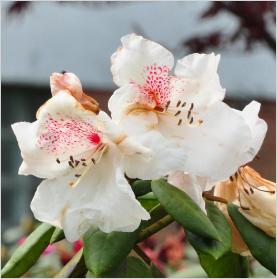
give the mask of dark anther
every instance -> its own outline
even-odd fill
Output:
[[[182,107],[185,107],[186,106],[186,102],[185,101],[182,105]]]
[[[67,71],[63,70],[62,69],[61,74],[65,74],[66,72]]]
[[[69,166],[73,168],[74,168],[74,167],[71,161],[68,161]]]
[[[74,162],[74,160],[72,155],[70,155],[70,160],[73,164]]]
[[[250,190],[251,194],[254,194],[254,190],[250,187]]]
[[[79,174],[75,174],[75,177],[81,177],[81,175]]]
[[[79,160],[75,160],[75,166],[77,167],[80,162]]]
[[[95,159],[93,157],[91,160],[93,163],[94,165],[95,163]]]
[[[182,123],[182,119],[179,119],[178,124],[179,127]]]
[[[181,112],[180,110],[176,112],[174,116],[178,116]]]
[[[87,164],[86,163],[82,163],[83,166],[87,166]]]
[[[181,103],[181,101],[180,99],[177,103],[176,107],[179,107]]]
[[[250,208],[242,206],[241,205],[241,209],[246,210],[250,210]]]
[[[189,110],[191,111],[193,109],[194,105],[192,102]]]
[[[191,110],[188,111],[187,119],[189,119],[191,115]]]
[[[247,195],[249,195],[249,191],[247,189],[243,188],[243,189]]]
[[[86,159],[81,158],[81,161],[86,161]]]
[[[229,179],[233,182],[234,181],[232,176],[230,176]]]
[[[56,161],[59,165],[60,163],[60,161],[57,157]]]
[[[170,104],[170,102],[169,100],[166,104],[165,109],[166,110],[167,110]]]
[[[193,117],[191,117],[189,124],[192,124],[193,122]]]

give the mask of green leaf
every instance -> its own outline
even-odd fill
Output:
[[[241,235],[255,259],[258,261],[265,267],[275,274],[276,272],[276,239],[269,236],[261,230],[248,221],[239,211],[237,206],[233,204],[228,204],[228,212],[231,218]]]
[[[38,259],[44,250],[49,244],[52,235],[55,229],[56,228],[48,224],[43,223],[35,230],[31,233],[25,241],[24,244],[17,248],[17,249],[4,267],[1,272],[1,277],[10,277],[8,278],[18,277],[22,275],[29,270],[29,269]]]
[[[86,269],[83,253],[83,249],[81,249],[78,253],[73,256],[73,257],[62,269],[55,277],[56,278],[80,278],[84,277],[87,271],[87,267]]]
[[[214,226],[205,214],[191,198],[184,192],[166,182],[163,178],[159,180],[156,180],[151,182],[152,189],[154,193],[157,197],[161,204],[170,215],[187,230],[192,232],[198,235],[220,241],[221,240]]]
[[[219,258],[228,251],[231,250],[231,229],[225,217],[221,211],[215,206],[213,202],[209,201],[206,201],[206,206],[207,214],[210,219],[217,230],[222,241],[220,242],[209,238],[205,238],[188,231],[187,233],[188,239],[191,244],[195,250],[211,255],[215,259]]]
[[[147,267],[145,263],[137,257],[129,256],[123,262],[119,267],[112,271],[104,274],[100,277],[109,278],[151,278],[152,276],[151,270]],[[93,278],[97,277],[94,273],[90,272],[89,277],[93,277]]]
[[[152,263],[151,262],[150,268],[152,275],[153,278],[165,278],[166,276]]]
[[[247,258],[233,253],[230,251],[218,259],[216,260],[211,256],[204,253],[198,252],[200,263],[203,268],[209,277],[216,278],[233,278],[248,277],[248,265]]]
[[[53,234],[52,235],[50,242],[50,244],[52,244],[64,239],[65,237],[63,230],[59,228],[55,228],[55,230]]]
[[[133,232],[128,233],[124,232],[119,232],[105,233],[95,228],[91,228],[84,236],[84,256],[86,265],[90,272],[91,272],[97,276],[100,276],[110,271],[119,266],[129,253],[132,249],[138,238],[139,229]]]
[[[151,188],[151,180],[137,180],[132,184],[132,188],[137,198],[138,197],[144,195],[152,191]]]
[[[148,211],[152,210],[152,208],[153,208],[159,204],[159,202],[156,197],[155,197],[153,193],[149,193],[143,196],[141,196],[137,198],[138,200],[144,208]]]

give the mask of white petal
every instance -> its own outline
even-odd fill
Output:
[[[183,191],[190,196],[201,209],[206,213],[205,204],[204,200],[202,197],[202,193],[205,189],[207,184],[203,183],[203,179],[192,176],[181,171],[175,171],[177,172],[172,172],[168,177],[168,182],[173,185],[177,187],[179,189]]]
[[[126,85],[116,90],[109,99],[108,103],[108,107],[111,112],[112,119],[115,121],[120,121],[125,115],[128,111],[128,107],[135,102],[137,95],[137,91],[135,90],[134,89],[132,85]]]
[[[223,100],[225,93],[225,89],[222,88],[220,84],[219,77],[217,73],[217,69],[220,57],[220,55],[214,55],[214,53],[208,55],[195,53],[187,56],[178,61],[175,69],[175,73],[178,78],[172,79],[172,99],[180,99],[189,103],[193,102],[197,106],[201,106],[210,104],[216,101]]]
[[[111,60],[112,64],[111,69],[113,75],[113,79],[116,84],[120,86],[127,84],[131,81],[134,81],[138,83],[143,83],[144,79],[143,72],[146,66],[150,66],[155,64],[158,66],[167,66],[170,70],[174,63],[174,59],[172,54],[166,49],[157,43],[143,38],[144,37],[133,34],[129,34],[121,38],[122,46],[112,55]]]
[[[59,164],[56,162],[57,157],[55,158],[50,154],[45,152],[37,147],[37,141],[38,121],[32,122],[34,123],[22,122],[16,123],[11,126],[16,136],[19,146],[24,161],[22,163],[19,169],[19,174],[23,175],[27,175],[32,174],[36,176],[41,178],[50,177],[55,177],[60,174],[68,171],[68,165],[67,161]]]
[[[210,177],[211,181],[226,180],[229,176],[234,174],[243,163],[248,155],[249,144],[251,140],[251,132],[248,126],[245,122],[242,116],[241,116],[228,106],[222,102],[218,102],[213,105],[207,110],[198,116],[203,122],[201,125],[193,127],[183,125],[183,137],[182,141],[187,155],[187,160],[183,169],[191,174],[206,177]]]
[[[262,119],[258,117],[258,115],[260,108],[260,103],[256,102],[257,101],[253,101],[245,107],[242,112],[238,111],[237,112],[241,114],[249,127],[251,131],[252,137],[252,138],[249,144],[249,148],[246,154],[245,153],[245,158],[242,162],[242,164],[245,164],[253,160],[253,159],[256,155],[260,149],[265,137],[267,130],[267,123]]]
[[[136,199],[129,184],[125,178],[120,166],[121,159],[115,151],[110,149],[103,156],[100,162],[83,176],[78,185],[73,188],[67,185],[73,175],[64,176],[57,179],[43,181],[38,188],[31,204],[31,208],[35,216],[38,220],[58,226],[63,228],[67,239],[72,242],[80,238],[91,225],[96,226],[105,232],[118,231],[130,232],[135,230],[139,225],[141,221],[149,219],[149,214],[140,204]]]
[[[180,169],[183,165],[186,158],[185,152],[183,148],[179,146],[174,142],[161,135],[158,131],[154,130],[144,133],[135,137],[135,140],[147,148],[153,153],[151,157],[140,156],[136,155],[132,156],[126,156],[124,163],[124,168],[128,177],[132,178],[147,179],[158,179],[168,174],[172,171]]]
[[[56,177],[58,173],[62,174],[67,170],[71,168],[68,163],[72,155],[75,160],[86,159],[94,153],[102,137],[97,130],[97,116],[93,113],[86,110],[69,94],[65,91],[60,91],[38,110],[37,117],[38,120],[33,123],[22,122],[13,124],[12,127],[17,138],[18,142],[24,162],[20,172],[25,175],[32,174],[44,178],[51,178]]]

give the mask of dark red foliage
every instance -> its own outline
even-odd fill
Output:
[[[14,1],[16,2],[12,2],[8,8],[8,13],[11,14],[17,14],[24,11],[25,10],[26,10],[31,3],[32,2],[24,1]]]
[[[209,48],[213,48],[216,47],[221,48],[234,43],[239,40],[243,40],[245,45],[245,50],[251,50],[256,43],[259,42],[265,43],[274,53],[276,50],[276,40],[269,31],[269,25],[275,25],[276,15],[275,2],[265,1],[258,1],[254,2],[250,1],[240,1],[242,2],[235,1],[231,2],[221,1],[216,2],[212,2],[206,11],[201,14],[200,19],[202,20],[213,17],[223,12],[228,12],[237,18],[239,22],[237,29],[232,34],[224,34],[223,30],[210,33],[209,35],[197,36],[190,38],[183,43],[184,46],[188,48],[193,52],[202,52]]]

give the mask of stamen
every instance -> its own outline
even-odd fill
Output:
[[[250,210],[250,208],[249,207],[245,207],[241,205],[240,204],[241,209],[246,210]]]
[[[179,119],[178,124],[179,127],[182,123],[182,119]]]
[[[184,102],[181,107],[185,107],[186,106],[186,102]]]
[[[174,116],[178,116],[181,112],[180,110],[176,112]]]
[[[193,109],[194,105],[192,102],[189,110],[191,111]]]
[[[167,110],[170,104],[170,101],[167,101],[165,108],[165,110]]]
[[[82,163],[83,166],[87,166],[87,164],[86,163]]]
[[[79,160],[75,160],[75,167],[77,167],[80,162]]]
[[[75,177],[81,177],[81,174],[75,174]]]
[[[243,175],[240,170],[237,172],[238,174],[241,178],[248,186],[252,187],[257,190],[263,192],[271,193],[274,194],[275,192],[275,190],[267,190],[261,189],[258,187],[250,183],[249,182]]]
[[[70,155],[70,160],[73,164],[74,162],[74,160],[72,155]]]
[[[180,99],[177,103],[176,107],[179,107],[181,103],[181,101]]]
[[[245,188],[243,188],[243,189],[248,196],[249,194],[249,193],[247,189]]]
[[[60,161],[58,157],[56,160],[56,161],[59,165],[60,163]]]
[[[254,190],[250,187],[250,190],[251,194],[254,194]]]
[[[81,161],[86,161],[86,159],[82,158],[81,157]]]
[[[68,161],[69,166],[73,168],[74,168],[74,167],[71,161]]]
[[[193,122],[193,117],[191,117],[189,124],[192,124]]]
[[[191,115],[191,110],[188,111],[187,119],[189,119]]]
[[[95,163],[95,159],[93,157],[91,160],[93,163],[94,165]]]

